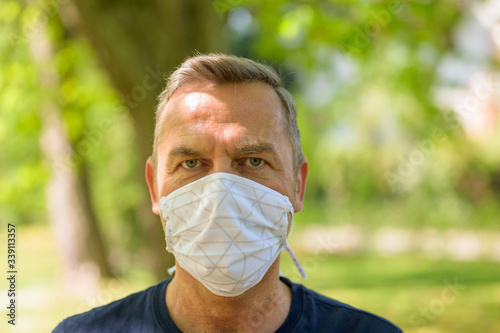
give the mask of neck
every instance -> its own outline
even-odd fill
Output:
[[[167,308],[171,317],[175,323],[182,331],[197,332],[274,332],[283,324],[289,312],[291,304],[291,291],[284,283],[279,280],[279,256],[261,281],[255,286],[238,296],[234,297],[224,297],[213,294],[187,272],[177,265],[176,275],[167,286],[166,295]]]

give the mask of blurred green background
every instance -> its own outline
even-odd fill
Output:
[[[7,275],[7,223],[16,225],[18,279],[17,326],[8,325],[5,313],[0,324],[1,332],[48,332],[66,317],[142,289],[165,277],[173,259],[166,253],[159,218],[153,214],[143,176],[145,160],[151,153],[155,103],[167,74],[194,52],[224,52],[248,57],[274,66],[283,76],[298,105],[303,148],[310,165],[304,212],[296,215],[289,242],[310,275],[304,284],[339,300],[386,317],[408,332],[492,332],[500,330],[500,120],[500,4],[496,1],[431,1],[427,0],[373,1],[156,0],[147,2],[133,1],[76,0],[0,1],[0,209],[3,275]],[[282,272],[296,281],[301,281],[284,254]],[[6,277],[2,279],[2,304],[8,304]]]

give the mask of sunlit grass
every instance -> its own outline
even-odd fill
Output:
[[[440,261],[410,256],[385,258],[368,256],[356,257],[335,257],[297,252],[309,275],[306,280],[301,281],[286,252],[282,256],[282,272],[293,280],[338,300],[380,315],[387,318],[408,332],[500,332],[500,264],[491,262],[464,262]],[[0,332],[50,332],[64,317],[101,305],[152,285],[154,280],[147,272],[133,271],[124,279],[104,281],[99,292],[77,298],[60,288],[58,261],[54,244],[49,230],[37,227],[20,229],[18,233],[19,267],[18,281],[19,287],[17,326],[14,328],[7,324],[5,318],[0,324]],[[447,281],[452,284],[456,281],[461,288],[456,295],[447,290]],[[6,283],[2,282],[2,290],[6,290]]]
[[[408,332],[500,332],[500,320],[498,316],[500,312],[500,264],[491,262],[461,262],[434,260],[410,256],[404,256],[385,258],[368,256],[356,257],[330,257],[315,255],[299,254],[300,260],[309,263],[308,278],[301,283],[326,295],[359,308],[378,314],[390,320]],[[301,282],[287,255],[282,255],[282,271],[290,274],[293,281]]]

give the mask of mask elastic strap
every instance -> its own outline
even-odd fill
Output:
[[[294,263],[302,278],[303,279],[304,279],[308,276],[299,262],[297,258],[294,254],[292,250],[288,245],[289,244],[285,244],[284,247],[292,259],[292,260]]]
[[[176,270],[176,266],[175,265],[167,269],[168,274],[171,276],[173,275]]]

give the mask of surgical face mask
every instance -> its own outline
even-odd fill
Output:
[[[161,215],[166,221],[166,250],[174,254],[178,264],[207,288],[216,295],[230,297],[238,296],[261,281],[265,274],[283,249],[287,249],[302,276],[306,277],[305,273],[287,244],[288,215],[293,216],[293,207],[288,198],[280,193],[248,179],[227,173],[214,173],[182,187],[161,198],[159,206]]]

